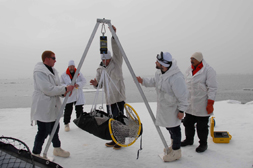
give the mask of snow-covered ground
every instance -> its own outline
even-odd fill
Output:
[[[216,102],[214,106],[215,111],[214,113],[216,124],[214,131],[227,131],[233,136],[229,144],[222,144],[214,143],[210,135],[208,139],[208,150],[203,153],[196,153],[195,149],[198,145],[198,139],[196,134],[195,137],[194,145],[182,148],[182,159],[169,163],[163,162],[157,155],[162,153],[164,148],[163,144],[158,134],[144,103],[131,103],[139,115],[143,124],[143,132],[142,143],[143,150],[140,151],[139,159],[137,161],[137,152],[140,147],[140,138],[132,146],[116,150],[105,146],[106,141],[98,138],[80,129],[71,121],[70,132],[65,132],[62,119],[60,121],[61,128],[59,134],[63,149],[70,151],[71,155],[70,158],[66,158],[55,157],[55,162],[64,167],[64,168],[99,167],[150,167],[150,168],[157,167],[161,168],[164,167],[211,168],[219,168],[223,167],[238,168],[252,167],[253,159],[253,147],[252,143],[253,136],[252,132],[253,124],[253,103],[241,104],[237,101],[232,101],[229,100]],[[35,134],[37,130],[37,126],[30,126],[30,108],[12,108],[10,109],[0,109],[0,135],[13,137],[19,139],[27,144],[32,151]],[[164,128],[160,128],[169,146],[170,142],[170,137],[168,131]],[[154,114],[156,107],[156,102],[149,102]],[[90,111],[91,105],[84,105],[84,111]],[[51,145],[48,152],[48,156],[52,156],[53,147]],[[181,124],[182,134],[182,141],[184,138],[184,126]],[[72,118],[74,119],[75,113],[73,112]],[[44,143],[43,151],[47,142]]]

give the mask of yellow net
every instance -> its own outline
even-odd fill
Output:
[[[127,117],[123,118],[123,122],[122,122],[115,120],[112,117],[109,121],[109,128],[110,134],[114,142],[120,146],[125,147],[131,146],[138,138],[142,132],[142,125],[139,117],[137,113],[134,109],[133,107],[128,104],[125,104],[124,107],[126,112],[126,116]]]

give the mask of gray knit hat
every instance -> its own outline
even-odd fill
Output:
[[[195,52],[192,56],[191,58],[195,58],[197,61],[201,62],[203,60],[203,56],[201,52]]]
[[[71,65],[75,66],[74,60],[70,60],[68,64],[68,66],[72,66]]]

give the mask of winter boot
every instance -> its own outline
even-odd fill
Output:
[[[63,157],[66,158],[70,156],[70,153],[67,151],[66,151],[59,147],[60,148],[54,148],[53,153],[55,156]]]
[[[65,130],[66,132],[70,131],[70,129],[69,124],[66,124],[65,126]]]
[[[107,147],[113,147],[117,144],[113,141],[109,142],[105,144]]]
[[[171,139],[171,143],[166,152],[166,148],[164,148],[164,154],[166,155],[170,153],[172,151],[173,139]]]
[[[166,152],[166,148],[164,148],[164,154],[167,155],[172,151],[172,146],[169,147]],[[167,152],[167,153],[166,153]]]
[[[165,162],[169,162],[177,160],[181,158],[181,149],[175,150],[171,149],[173,150],[168,154],[163,156],[164,163]]]
[[[121,149],[121,146],[120,146],[116,144],[115,144],[113,148],[113,149],[117,150]]]
[[[196,152],[201,153],[205,151],[206,151],[206,150],[208,146],[207,145],[203,145],[201,144],[196,148]]]
[[[189,140],[185,139],[185,140],[181,142],[181,147],[184,147],[189,145],[193,145],[193,140]]]

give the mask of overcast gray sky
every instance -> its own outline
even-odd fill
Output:
[[[237,73],[246,74],[253,74],[253,32],[253,0],[134,0],[40,0],[0,0],[0,12],[1,18],[0,39],[1,65],[0,78],[32,78],[32,72],[35,64],[41,60],[41,55],[44,50],[52,50],[56,55],[57,61],[54,67],[61,73],[65,72],[69,60],[73,59],[77,66],[83,53],[96,23],[97,18],[103,18],[111,20],[111,23],[116,26],[119,39],[136,75],[153,75],[155,71],[155,67],[156,55],[162,51],[170,52],[174,58],[178,61],[179,68],[184,72],[190,64],[190,57],[194,52],[198,51],[202,52],[205,60],[216,70],[217,74]],[[99,46],[99,37],[101,34],[101,25],[100,25],[87,56],[83,64],[81,71],[85,76],[94,76],[97,67],[100,61]],[[106,26],[107,31],[105,35],[111,36],[108,26]],[[129,75],[128,69],[124,66],[125,75]]]

